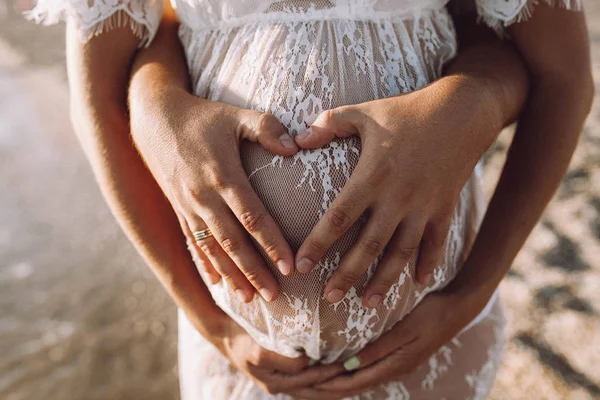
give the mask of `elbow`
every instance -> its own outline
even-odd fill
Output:
[[[584,118],[590,113],[595,94],[595,84],[591,70],[591,68],[580,68],[582,69],[571,68],[570,70],[556,71],[556,70],[551,73],[537,74],[533,74],[531,81],[532,89],[539,92],[547,95],[558,96],[564,104],[568,104],[574,112],[576,109]]]
[[[595,96],[595,82],[590,72],[587,82],[585,83],[584,96],[585,114],[586,116],[591,112],[592,106]]]
[[[573,93],[572,97],[577,100],[575,104],[579,106],[583,118],[587,117],[591,111],[595,95],[595,83],[590,70],[589,73],[582,74],[577,81],[573,82]]]

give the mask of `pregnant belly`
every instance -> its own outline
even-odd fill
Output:
[[[367,276],[359,281],[344,300],[334,306],[324,299],[323,292],[326,281],[339,265],[339,261],[357,239],[363,221],[358,221],[329,251],[310,274],[295,273],[287,277],[280,274],[272,267],[281,287],[281,295],[276,302],[266,304],[268,316],[265,320],[267,331],[273,332],[279,342],[289,341],[289,345],[300,351],[305,351],[313,358],[332,360],[343,354],[363,346],[370,340],[372,335],[380,330],[388,316],[382,310],[373,310],[362,307],[360,296]],[[357,138],[346,139],[338,139],[321,149],[301,152],[290,159],[274,156],[255,143],[246,143],[242,149],[242,162],[254,189],[279,226],[294,252],[305,239],[348,180],[359,158],[360,142]]]
[[[303,352],[323,362],[330,362],[351,356],[411,311],[428,292],[444,287],[455,275],[463,253],[474,231],[472,199],[475,187],[471,179],[461,193],[443,257],[429,287],[421,285],[414,279],[414,259],[407,265],[398,267],[403,272],[376,309],[365,308],[360,297],[377,264],[376,260],[340,303],[330,304],[324,297],[324,287],[327,280],[339,265],[340,260],[357,239],[363,220],[359,220],[327,253],[310,274],[295,273],[290,276],[282,276],[274,266],[270,266],[281,288],[281,294],[276,301],[267,303],[258,295],[250,304],[243,304],[223,282],[209,287],[217,303],[242,326],[264,347],[287,356],[296,356]],[[242,161],[252,186],[275,220],[294,251],[299,247],[347,181],[359,158],[360,142],[356,138],[338,139],[322,149],[303,152],[289,158],[274,156],[257,144],[246,142],[242,147]]]
[[[439,76],[442,64],[454,55],[454,39],[451,30],[438,30],[447,33],[435,48],[421,51],[421,41],[411,23],[409,29],[402,23],[382,24],[346,21],[312,21],[294,23],[252,24],[235,29],[197,32],[184,28],[180,36],[186,52],[194,90],[197,96],[238,106],[273,113],[293,135],[310,125],[323,110],[395,95],[417,89]],[[443,287],[454,275],[470,231],[473,185],[467,185],[462,194],[446,246],[444,258],[437,269],[430,287],[419,285],[414,278],[414,259],[407,265],[399,265],[400,277],[376,309],[364,308],[360,297],[367,281],[377,266],[375,261],[340,303],[331,304],[324,299],[324,284],[339,265],[340,260],[357,239],[363,221],[359,221],[333,246],[310,274],[295,273],[284,277],[271,265],[272,270],[281,287],[281,293],[276,301],[267,303],[258,295],[250,304],[242,304],[224,282],[208,286],[217,304],[251,334],[263,347],[287,356],[298,356],[302,351],[313,358],[328,362],[347,357],[355,353],[408,313],[429,291]],[[242,162],[254,189],[279,226],[294,250],[298,248],[342,189],[358,161],[361,142],[356,138],[336,140],[322,149],[302,152],[291,158],[275,157],[257,144],[245,143],[242,147]],[[427,55],[420,62],[416,54]]]

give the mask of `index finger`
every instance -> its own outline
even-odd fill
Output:
[[[360,217],[369,205],[370,201],[368,180],[363,177],[359,168],[360,161],[354,172],[338,196],[302,244],[299,249],[296,256],[296,268],[303,273],[307,273],[311,271],[319,260],[325,255],[327,251]]]
[[[250,184],[246,179],[242,179],[235,183],[230,191],[222,196],[237,217],[239,221],[245,229],[256,241],[263,250],[266,255],[283,275],[288,275],[292,273],[293,269],[293,253],[290,247],[279,228],[267,210]]]

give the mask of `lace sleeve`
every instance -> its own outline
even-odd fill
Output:
[[[554,7],[561,7],[569,10],[580,11],[583,9],[583,0],[475,0],[477,12],[482,20],[500,34],[503,34],[504,28],[514,23],[525,21],[532,16],[536,6],[541,3],[547,4]]]
[[[120,27],[129,27],[136,36],[141,39],[140,46],[148,45],[151,41],[158,28],[163,8],[163,0],[38,0],[36,6],[31,10],[25,13],[26,18],[47,25],[54,24],[72,17],[76,23],[82,40],[87,41],[92,37],[106,31]]]

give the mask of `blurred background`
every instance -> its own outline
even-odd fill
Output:
[[[176,360],[176,309],[120,231],[102,199],[71,128],[68,113],[68,92],[64,62],[64,25],[42,28],[22,19],[21,11],[30,8],[29,1],[0,0],[0,400],[178,399]],[[560,190],[517,259],[501,288],[509,319],[507,351],[491,399],[600,399],[600,101],[595,102],[573,162]],[[511,131],[506,131],[486,157],[485,183],[489,194],[493,188],[510,142]],[[595,75],[600,79],[600,1],[586,1]],[[600,97],[600,80],[595,91]]]

